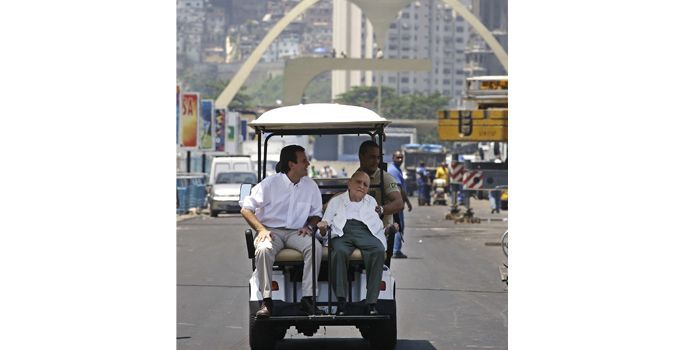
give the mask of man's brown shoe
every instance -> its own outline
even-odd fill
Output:
[[[256,313],[256,319],[263,319],[268,318],[271,316],[272,310],[272,300],[270,299],[264,299],[262,304],[260,308]]]

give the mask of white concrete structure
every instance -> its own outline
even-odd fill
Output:
[[[362,12],[356,5],[346,0],[333,0],[333,48],[335,49],[337,58],[373,58],[373,32],[371,23],[367,19],[363,19]],[[368,71],[333,71],[332,76],[332,89],[331,93],[332,99],[349,90],[353,86],[358,86],[363,85],[367,86],[372,85],[372,72]]]

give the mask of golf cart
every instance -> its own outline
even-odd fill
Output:
[[[323,246],[323,256],[318,281],[314,281],[314,293],[315,305],[323,311],[323,315],[306,315],[301,309],[303,258],[301,253],[292,249],[283,249],[277,254],[273,268],[272,283],[273,314],[268,318],[256,320],[256,312],[260,307],[263,298],[258,289],[258,281],[254,271],[249,281],[249,331],[250,349],[273,349],[276,342],[283,339],[288,328],[295,326],[298,332],[308,336],[314,335],[321,326],[355,326],[374,349],[394,349],[397,337],[395,291],[394,279],[390,270],[391,257],[394,237],[390,235],[387,239],[387,247],[377,306],[378,315],[368,315],[364,300],[366,296],[366,273],[360,250],[356,249],[351,255],[348,273],[349,286],[345,316],[336,316],[337,300],[327,281],[333,281],[329,265],[329,246]],[[390,122],[368,109],[361,107],[333,104],[309,104],[276,108],[265,113],[248,125],[255,129],[258,142],[258,164],[258,184],[266,176],[267,144],[271,136],[298,135],[337,135],[341,134],[368,135],[378,143],[381,152],[385,137],[384,129]],[[333,195],[346,191],[348,178],[315,179],[321,191],[324,207]],[[255,272],[254,233],[249,228],[245,234],[248,254]],[[384,200],[383,177],[380,185],[371,185],[370,188],[379,188],[380,197]],[[312,244],[323,244],[317,235]],[[241,191],[241,201],[250,187]]]

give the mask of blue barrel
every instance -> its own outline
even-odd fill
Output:
[[[205,198],[206,194],[205,185],[203,184],[192,184],[191,187],[192,193],[191,197],[193,201],[190,203],[192,203],[191,207],[199,208],[203,208],[205,203]]]
[[[188,187],[186,186],[178,186],[176,187],[177,191],[177,214],[183,214],[187,211],[187,207],[189,203],[189,194]]]
[[[188,208],[203,208],[205,203],[206,190],[203,177],[198,178],[190,178],[188,186],[189,193],[189,197]]]

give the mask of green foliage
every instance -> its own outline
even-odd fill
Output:
[[[271,106],[276,104],[276,100],[283,100],[283,76],[279,75],[272,78],[257,82],[249,87],[250,94],[253,98],[252,104],[260,106]],[[331,102],[331,88],[330,71],[326,74],[321,74],[311,81],[304,91],[305,103],[324,103]]]
[[[445,145],[447,143],[444,141],[439,140],[439,136],[437,130],[437,128],[432,128],[425,132],[419,132],[417,136],[418,136],[418,143],[435,144],[441,144]]]
[[[306,103],[328,103],[332,102],[331,89],[331,72],[327,72],[319,75],[312,80],[306,88],[304,94]]]
[[[430,95],[414,94],[409,94],[401,96],[396,95],[395,89],[388,87],[382,87],[382,116],[391,119],[433,119],[437,110],[446,106],[449,101],[449,97],[445,97],[438,93],[434,93]],[[342,94],[334,101],[339,103],[362,106],[375,111],[377,110],[377,105],[378,89],[375,87],[354,87],[349,91]]]
[[[246,88],[247,87],[243,86],[234,97],[234,98],[228,105],[229,109],[234,109],[238,110],[247,109],[251,109],[255,107],[255,104],[253,103],[253,99],[250,95],[246,93]],[[204,84],[204,88],[202,92],[202,96],[209,96],[204,98],[216,99],[220,95],[223,90],[228,84],[228,82],[221,80],[216,80],[212,82],[208,82]]]
[[[186,75],[183,80],[188,91],[199,92],[202,99],[210,99],[215,100],[221,93],[228,84],[228,82],[223,80],[211,80],[200,77]],[[231,109],[250,109],[254,107],[253,100],[246,92],[246,87],[242,87],[228,106]]]
[[[283,77],[279,75],[268,79],[260,80],[249,86],[249,90],[252,97],[252,103],[257,106],[272,106],[276,104],[276,100],[281,100],[283,93]]]

